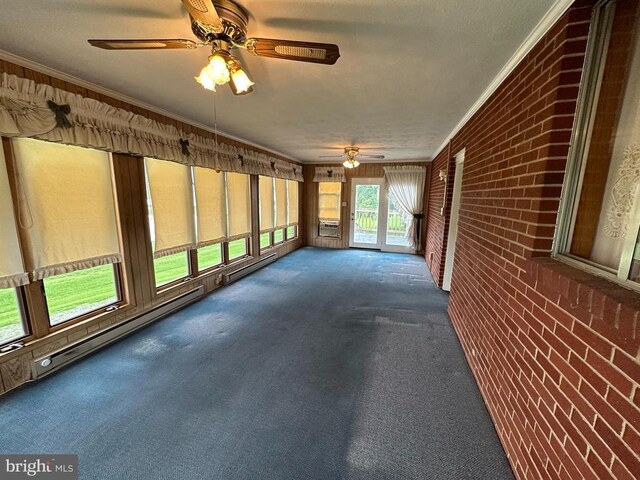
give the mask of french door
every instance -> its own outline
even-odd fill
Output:
[[[405,237],[407,226],[405,219],[394,203],[389,197],[384,187],[384,178],[352,178],[351,193],[350,231],[349,246],[356,248],[380,249],[385,251],[408,252],[413,253]]]

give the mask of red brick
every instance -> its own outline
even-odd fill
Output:
[[[633,384],[628,377],[615,368],[606,360],[592,350],[588,350],[587,354],[586,363],[590,365],[593,369],[605,378],[608,383],[619,391],[625,396],[630,396],[633,386]]]
[[[618,350],[615,351],[613,359],[613,363],[637,384],[640,384],[640,363],[632,359],[624,353]]]

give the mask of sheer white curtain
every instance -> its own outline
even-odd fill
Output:
[[[417,227],[422,219],[423,209],[423,197],[426,175],[426,167],[422,166],[402,166],[398,167],[385,167],[385,182],[388,193],[390,197],[404,216],[407,224],[407,229],[405,236],[409,243],[409,247],[419,250],[421,246],[420,243],[420,233]]]

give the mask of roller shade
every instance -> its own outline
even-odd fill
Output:
[[[190,167],[173,162],[146,158],[145,161],[155,234],[154,251],[154,259],[164,256],[194,248],[196,241],[193,205],[192,181]]]
[[[0,289],[9,288],[14,288],[28,283],[28,277],[25,271],[22,258],[14,215],[14,208],[8,179],[4,154],[1,143],[0,144]]]
[[[319,205],[318,216],[320,220],[340,220],[341,202],[341,193],[342,183],[338,182],[319,182]]]
[[[212,169],[195,167],[194,172],[197,216],[197,241],[198,247],[202,247],[226,240],[226,203],[225,192],[224,173],[218,172]]]
[[[297,181],[287,180],[287,187],[288,193],[287,197],[288,203],[288,226],[297,225],[299,221],[298,212],[298,207],[299,203],[298,196],[298,191],[299,185]]]
[[[274,229],[274,187],[273,178],[271,177],[259,176],[259,191],[260,213],[260,233],[268,232]]]
[[[276,211],[276,223],[275,228],[284,228],[287,224],[287,197],[286,180],[278,178],[275,181]]]
[[[226,173],[227,197],[228,238],[230,241],[250,235],[251,231],[251,209],[250,188],[249,175],[237,173]]]
[[[105,152],[23,138],[12,140],[19,180],[20,196],[19,204],[21,219],[20,226],[26,231],[25,261],[35,280],[49,276],[121,261],[112,183],[110,156]]]

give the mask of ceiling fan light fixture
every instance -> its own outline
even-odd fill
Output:
[[[209,57],[209,63],[201,70],[200,74],[195,80],[202,85],[205,89],[215,91],[215,85],[223,85],[229,82],[230,78],[230,73],[227,64],[227,59],[218,53],[215,53]]]
[[[240,94],[248,92],[255,83],[251,80],[237,63],[236,66],[232,69],[231,78],[232,87],[234,91]]]
[[[353,158],[348,158],[348,159],[344,161],[343,166],[350,169],[358,167],[360,164],[361,163],[357,160]]]

